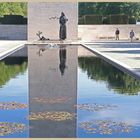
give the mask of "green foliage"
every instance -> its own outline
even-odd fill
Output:
[[[0,2],[0,16],[3,17],[5,15],[21,15],[27,17],[27,3],[23,2]]]
[[[113,14],[122,14],[127,15],[131,17],[133,16],[137,19],[140,19],[140,3],[134,2],[80,2],[79,5],[79,16],[82,17],[84,15],[93,14],[97,14],[105,16]]]
[[[17,58],[9,60],[9,58],[7,58],[1,61],[0,62],[0,76],[1,74],[0,79],[0,86],[2,86],[6,84],[6,82],[7,82],[12,78],[13,78],[19,74],[20,73],[24,73],[27,68],[27,59],[22,58],[19,60],[21,61],[17,60]]]
[[[87,72],[88,77],[97,81],[106,81],[108,87],[111,91],[113,89],[115,92],[120,94],[137,95],[139,91],[140,93],[140,81],[133,78],[127,74],[119,70],[111,65],[107,63],[101,59],[96,57],[82,57],[78,58],[79,67],[84,71]]]

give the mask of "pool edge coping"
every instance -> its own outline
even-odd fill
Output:
[[[26,43],[21,43],[23,44],[20,44],[10,49],[6,50],[2,53],[0,55],[0,60],[1,60],[7,57],[17,51],[23,48],[24,46],[25,48]]]
[[[127,73],[133,77],[138,80],[140,80],[140,76],[136,71],[135,73],[134,69],[123,63],[122,62],[115,59],[103,53],[102,53],[96,49],[95,48],[91,48],[91,47],[85,44],[79,44],[82,46],[87,49],[91,52],[95,54],[101,58],[102,59],[111,64],[117,68],[121,70],[126,73]]]
[[[54,43],[52,44],[56,44],[60,45],[58,44],[69,45],[78,45],[82,46],[98,56],[107,62],[111,64],[121,70],[129,74],[135,78],[136,79],[140,80],[140,74],[136,72],[135,71],[134,69],[123,63],[122,62],[115,59],[103,53],[102,53],[96,49],[89,46],[87,45],[89,45],[87,42],[87,44],[80,42],[70,42],[72,43],[66,42],[62,42],[64,43]],[[50,43],[35,43],[31,44],[27,42],[23,43],[22,43],[18,45],[13,48],[6,51],[0,56],[0,60],[1,60],[17,51],[28,45],[46,45]],[[99,44],[100,44],[100,43],[95,42],[91,44],[94,44],[92,45]],[[104,44],[102,41],[101,44],[103,44]],[[105,45],[106,44],[108,43],[105,43]]]

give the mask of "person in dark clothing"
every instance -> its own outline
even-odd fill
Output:
[[[63,12],[61,12],[61,15],[59,19],[60,27],[59,36],[60,40],[65,40],[66,38],[66,23],[68,20]]]
[[[119,40],[119,36],[120,32],[118,28],[117,28],[115,34],[116,36],[116,40]]]

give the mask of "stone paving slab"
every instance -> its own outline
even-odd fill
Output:
[[[140,80],[140,43],[91,43],[89,44],[84,44],[85,47],[91,51],[92,51],[103,58],[104,59],[112,64],[125,71],[132,75],[136,78]]]
[[[106,40],[103,39],[98,40],[89,41],[83,40],[85,41],[81,40],[81,42],[84,42],[85,44],[89,43],[87,44],[98,43],[130,43],[132,42],[131,41],[127,39],[125,40],[110,40],[104,39]],[[140,40],[134,40],[132,43],[140,43]]]
[[[26,42],[27,41],[0,41],[0,60],[11,54],[19,49],[23,47]]]
[[[76,39],[75,41],[73,40],[66,40],[62,41],[58,40],[36,40],[32,41],[28,41],[27,44],[28,45],[39,45],[52,44],[79,44],[79,43]]]

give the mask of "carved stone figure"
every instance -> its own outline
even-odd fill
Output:
[[[68,20],[63,12],[61,12],[61,15],[59,19],[60,27],[59,36],[60,40],[65,40],[66,38],[66,23]]]

